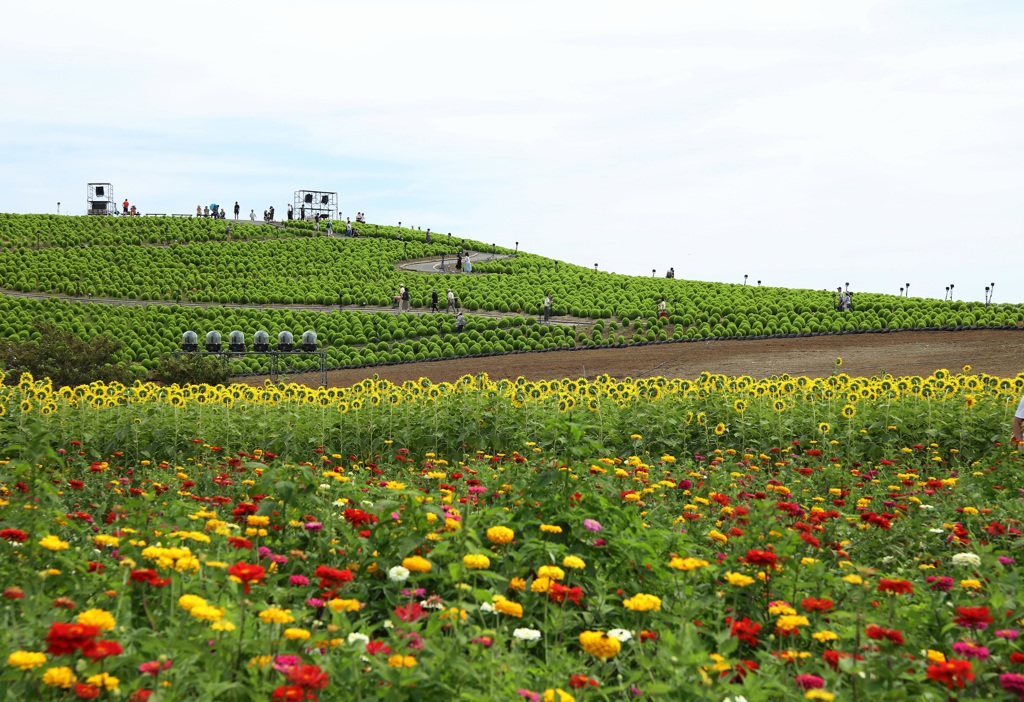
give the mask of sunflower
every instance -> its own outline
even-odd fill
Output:
[[[773,408],[775,411],[780,413],[785,411],[787,406],[784,400],[778,399],[773,404]]]
[[[829,434],[831,427],[827,422],[823,422],[818,425],[819,432],[822,434]]]
[[[837,357],[835,360],[835,366],[837,367],[841,367],[843,363],[843,359],[841,357]]]
[[[20,408],[23,413],[29,413],[32,409],[32,404],[30,400],[23,400],[20,404]]]
[[[592,411],[597,411],[600,407],[600,403],[598,399],[593,397],[588,399],[587,404],[588,409]]]
[[[697,412],[696,418],[698,425],[702,426],[706,425],[707,421],[706,414],[703,412]]]
[[[734,403],[734,410],[738,413],[743,413],[746,409],[746,404],[744,400],[736,400]]]
[[[854,417],[856,413],[856,408],[850,404],[846,404],[842,409],[842,414],[845,418],[849,419]]]
[[[720,421],[714,428],[714,433],[719,436],[723,435],[726,430],[726,425]]]
[[[969,364],[965,364],[963,367],[963,374],[970,374],[971,370],[971,366]]]

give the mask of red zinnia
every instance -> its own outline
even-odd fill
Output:
[[[965,687],[965,681],[974,681],[974,675],[971,663],[965,660],[949,658],[946,662],[929,665],[926,675],[928,679],[943,683],[949,689]]]
[[[759,642],[758,636],[762,629],[762,626],[746,617],[740,620],[731,620],[727,618],[727,622],[731,623],[730,634],[742,641],[747,643],[752,646],[757,646]]]
[[[266,570],[261,566],[254,564],[248,564],[243,562],[239,562],[228,568],[228,574],[235,577],[244,584],[244,593],[250,594],[250,583],[260,584],[266,576]]]
[[[569,684],[571,688],[578,689],[584,688],[589,685],[595,688],[599,687],[599,683],[593,679],[581,674],[571,674]]]
[[[77,698],[84,700],[89,700],[96,699],[100,694],[100,688],[91,684],[83,683],[76,683],[74,690]]]
[[[387,655],[391,653],[391,649],[381,641],[373,640],[367,643],[366,648],[367,653],[371,655],[382,654]]]
[[[412,602],[405,606],[399,606],[395,608],[394,613],[401,621],[408,622],[414,622],[423,617],[427,616],[426,612],[418,602]]]
[[[250,550],[253,545],[250,540],[239,537],[235,537],[231,536],[233,537],[229,537],[229,543],[233,548],[240,549]]]
[[[830,611],[834,606],[833,600],[828,599],[824,599],[806,598],[801,601],[801,605],[804,610],[809,612],[822,611]]]
[[[778,556],[774,553],[770,551],[752,549],[747,551],[745,559],[748,564],[763,566],[775,566],[778,561]]]
[[[323,672],[319,666],[302,664],[293,668],[287,673],[287,678],[290,683],[304,690],[319,689],[324,689],[327,685],[329,681],[327,674]]]
[[[899,630],[887,629],[873,624],[866,627],[865,632],[868,638],[878,640],[885,639],[897,645],[901,645],[905,642],[902,634]]]
[[[295,686],[278,686],[273,693],[271,699],[280,702],[299,702],[305,699],[316,699],[315,693],[308,693],[312,696],[307,698],[307,695],[301,687]]]
[[[115,641],[103,640],[89,642],[82,650],[83,655],[97,662],[109,656],[118,655],[124,652],[119,643]]]
[[[78,624],[71,624],[55,622],[51,626],[46,638],[48,643],[47,652],[53,655],[64,655],[71,654],[91,643],[99,633],[99,628],[95,626]]]
[[[0,538],[11,542],[24,543],[28,537],[28,533],[19,529],[7,528],[0,531]]]
[[[320,578],[319,587],[322,589],[327,589],[340,584],[353,581],[353,574],[348,569],[338,569],[326,566],[318,566],[314,572],[314,576]]]
[[[953,619],[957,625],[972,629],[982,630],[994,621],[987,606],[967,607],[961,606],[956,608],[957,616]]]
[[[163,587],[171,583],[171,579],[162,579],[156,571],[152,569],[133,569],[130,574],[129,581],[139,583],[148,584],[154,587]]]
[[[898,579],[883,579],[879,579],[878,587],[878,591],[886,592],[894,594],[913,594],[913,585],[910,581]]]

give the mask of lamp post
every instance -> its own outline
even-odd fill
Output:
[[[909,295],[909,290],[910,284],[908,281],[905,285],[905,291],[906,289],[905,297],[908,297]]]
[[[598,264],[596,263],[593,264],[594,268],[594,272],[596,273],[598,269]]]
[[[954,288],[955,286],[952,282],[949,287],[950,293],[950,301],[954,301]]]
[[[652,269],[652,277],[655,277],[656,275],[656,269]]]
[[[748,277],[747,273],[746,275],[745,273],[743,277],[744,279],[743,285],[746,286]]]
[[[518,247],[519,243],[517,240],[515,243],[515,253],[516,257],[518,253]]]
[[[757,284],[760,288],[762,280],[761,282],[760,278],[757,282]]]

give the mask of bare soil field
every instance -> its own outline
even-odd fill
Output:
[[[375,374],[396,383],[425,376],[436,382],[453,381],[465,374],[488,373],[491,379],[514,378],[521,375],[532,380],[571,377],[593,378],[603,372],[618,378],[656,376],[694,378],[704,371],[761,378],[780,374],[822,376],[836,370],[836,358],[842,358],[842,371],[859,377],[889,373],[895,375],[926,375],[941,367],[956,371],[969,364],[973,371],[1011,377],[1024,370],[1024,332],[1011,330],[967,330],[963,331],[928,331],[873,334],[858,334],[751,341],[735,340],[659,344],[627,348],[537,352],[479,358],[467,358],[356,369],[330,371],[326,380],[329,387],[348,386]],[[289,378],[297,382],[317,382],[315,373]],[[261,384],[264,378],[246,378],[246,382]]]

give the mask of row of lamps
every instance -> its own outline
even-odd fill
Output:
[[[234,330],[228,336],[228,352],[243,352],[247,350],[244,332]],[[217,331],[210,331],[206,334],[204,347],[206,351],[213,353],[222,352],[222,334]],[[277,338],[277,351],[284,352],[292,352],[296,350],[296,344],[292,333],[288,331],[281,331]],[[298,350],[306,352],[314,352],[318,350],[317,334],[311,330],[307,330],[302,335]],[[270,352],[270,336],[268,332],[261,330],[255,333],[252,340],[254,352]],[[199,352],[199,347],[198,335],[193,331],[186,331],[182,336],[181,347],[183,352]]]

